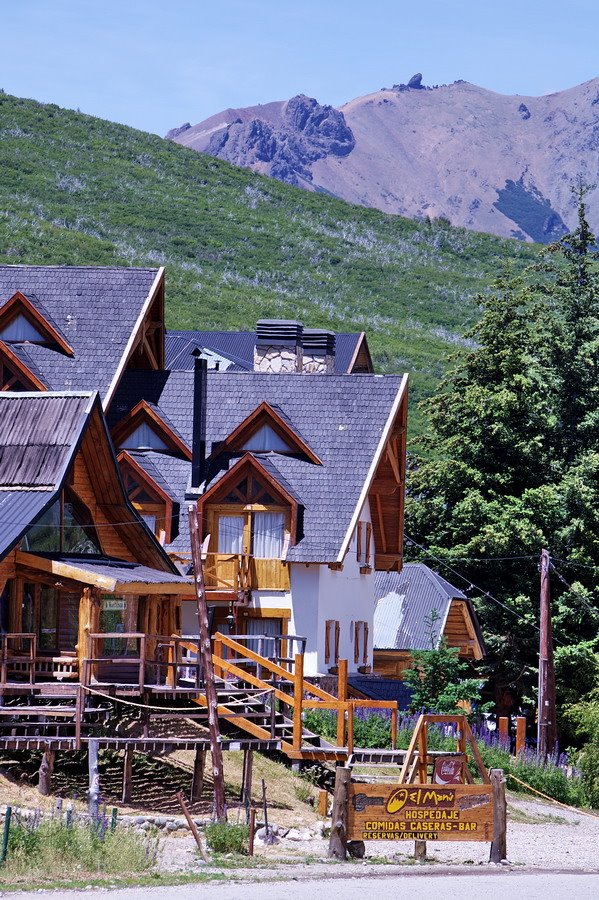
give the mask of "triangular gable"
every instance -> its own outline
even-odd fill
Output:
[[[299,502],[274,475],[267,466],[262,465],[260,460],[248,453],[242,457],[208,489],[198,500],[198,509],[201,516],[205,507],[226,496],[229,491],[234,490],[241,480],[249,473],[254,474],[267,491],[291,507],[291,527],[292,543],[294,543],[297,536],[298,514]]]
[[[182,458],[191,460],[191,450],[162,414],[145,400],[141,400],[135,407],[122,418],[112,430],[112,436],[116,447],[126,449],[151,449],[159,451],[170,451]]]
[[[306,457],[312,462],[318,465],[323,465],[319,457],[293,427],[291,423],[282,412],[276,409],[264,400],[259,406],[236,427],[226,439],[215,448],[215,453],[241,451],[264,452],[271,450],[281,453],[296,453]],[[273,436],[272,446],[267,445],[269,436]]]
[[[68,356],[73,357],[75,353],[56,325],[49,321],[49,317],[40,310],[37,305],[20,291],[16,291],[13,295],[0,309],[0,339],[6,343],[19,343],[26,342],[46,345]]]
[[[36,390],[46,391],[47,387],[18,356],[11,347],[0,340],[0,391]]]
[[[173,539],[173,516],[174,502],[173,498],[130,453],[123,449],[117,457],[123,479],[130,501],[135,507],[138,502],[142,507],[145,498],[165,504],[164,526],[165,543],[169,544]]]

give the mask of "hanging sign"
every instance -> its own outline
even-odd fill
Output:
[[[122,598],[121,599],[115,598],[105,598],[102,602],[102,609],[105,611],[124,611],[126,608],[126,600]]]
[[[461,784],[463,780],[462,773],[464,764],[461,758],[443,757],[437,757],[435,761],[433,776],[433,782],[440,785]]]
[[[447,787],[428,784],[380,784],[350,783],[349,788],[348,819],[348,840],[367,841],[375,840],[480,841],[491,841],[493,837],[493,806],[491,785],[458,785]]]

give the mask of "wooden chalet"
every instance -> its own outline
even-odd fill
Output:
[[[182,600],[195,594],[190,579],[183,578],[127,498],[97,394],[0,393],[0,609],[2,656],[0,694],[20,693],[26,683],[33,691],[45,682],[68,687],[70,682],[152,683],[164,681],[165,672],[151,671],[162,636],[180,633]],[[145,655],[147,667],[133,661]]]
[[[406,563],[401,572],[377,571],[375,579],[376,605],[374,616],[374,673],[387,678],[401,678],[404,671],[412,665],[412,651],[436,649],[444,638],[450,647],[458,647],[461,659],[476,661],[482,659],[485,654],[485,645],[474,607],[466,595],[423,563]]]
[[[70,749],[101,733],[104,746],[122,747],[126,739],[98,731],[102,717],[117,715],[121,697],[166,711],[139,713],[143,734],[132,739],[140,750],[207,745],[206,736],[154,738],[151,718],[167,714],[205,723],[207,710],[197,643],[197,615],[190,572],[189,503],[197,506],[202,524],[207,594],[211,611],[219,713],[224,728],[265,749],[281,748],[294,759],[346,759],[351,746],[352,705],[377,705],[369,700],[347,700],[348,670],[371,671],[375,565],[401,570],[407,378],[366,374],[373,370],[365,337],[306,329],[298,322],[261,322],[241,355],[195,334],[166,336],[164,325],[164,270],[0,265],[0,467],[0,747]],[[332,746],[302,727],[302,710],[321,704],[338,712],[337,746]],[[314,675],[339,674],[338,697],[314,684]]]

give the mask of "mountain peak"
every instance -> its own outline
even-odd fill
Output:
[[[455,225],[527,240],[551,242],[575,223],[575,213],[570,188],[579,175],[593,184],[599,140],[599,86],[597,78],[570,89],[540,97],[506,96],[459,79],[450,85],[426,86],[419,71],[406,82],[352,100],[338,109],[303,94],[281,101],[219,113],[192,127],[187,122],[166,136],[194,149],[308,189],[333,194],[350,202],[416,218],[445,218]],[[594,188],[588,196],[590,224],[599,231],[599,192]]]

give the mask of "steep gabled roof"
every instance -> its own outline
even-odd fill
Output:
[[[251,372],[211,372],[207,384],[207,451],[220,442],[264,401],[279,408],[318,455],[322,465],[283,454],[269,454],[269,462],[301,500],[304,507],[304,537],[288,551],[287,560],[294,562],[335,562],[340,554],[390,418],[405,384],[404,376],[271,375]],[[148,373],[126,372],[109,413],[116,422],[143,397],[163,409],[185,440],[191,444],[193,372]],[[183,514],[180,533],[175,550],[185,552],[186,522]],[[182,511],[186,508],[184,492],[181,496]],[[172,474],[181,481],[181,468]]]
[[[193,370],[193,350],[196,346],[214,351],[231,360],[238,369],[253,370],[256,335],[255,331],[197,331],[167,331],[165,338],[165,368],[170,369],[188,371]],[[363,346],[370,360],[364,333],[336,333],[335,356],[335,373],[346,374]]]
[[[376,571],[375,576],[375,597],[377,604],[374,615],[373,632],[373,648],[383,650],[422,650],[431,649],[431,616],[435,611],[436,617],[432,630],[434,647],[438,647],[453,599],[466,602],[475,629],[482,646],[484,646],[476,615],[470,601],[465,594],[423,563],[405,563],[401,572],[388,572]]]
[[[56,266],[0,265],[0,308],[18,292],[22,293],[52,325],[73,353],[72,357],[43,345],[27,344],[26,351],[48,388],[55,391],[74,390],[98,390],[104,402],[115,385],[133,346],[134,339],[162,276],[162,269]]]
[[[87,468],[93,475],[98,507],[134,557],[141,563],[165,571],[176,571],[169,558],[127,498],[97,393],[0,392],[0,558],[10,551],[58,497],[79,453]]]

